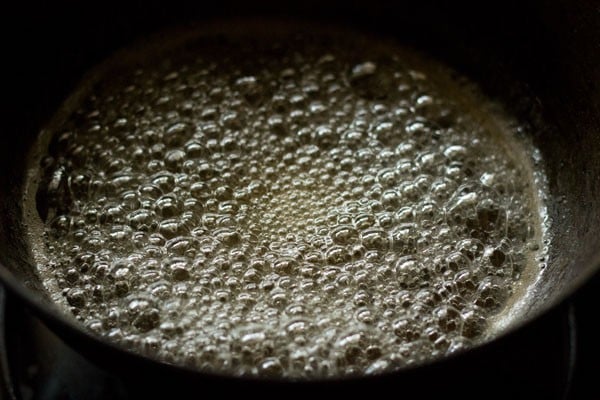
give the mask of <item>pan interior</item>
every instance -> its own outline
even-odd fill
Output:
[[[256,26],[237,24],[169,34],[165,39],[122,51],[88,75],[40,136],[32,154],[23,204],[29,242],[40,277],[52,300],[91,330],[138,351],[172,362],[233,374],[300,378],[381,373],[441,357],[489,340],[519,319],[546,261],[545,180],[538,151],[526,140],[533,133],[465,78],[424,55],[381,38],[315,27],[271,25],[268,34]]]

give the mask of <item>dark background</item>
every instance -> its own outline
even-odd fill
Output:
[[[587,399],[591,400],[600,398],[600,386],[599,382],[600,368],[600,325],[598,324],[600,300],[600,277],[597,273],[596,276],[575,295],[573,299],[573,303],[575,311],[577,335],[576,338],[576,364],[572,386],[571,395],[571,399]]]
[[[0,6],[1,51],[0,99],[1,103],[0,138],[18,149],[26,147],[30,137],[25,132],[37,131],[57,108],[60,103],[77,83],[84,72],[127,42],[163,27],[221,15],[256,15],[267,14],[341,21],[345,24],[386,32],[393,32],[409,43],[423,43],[439,58],[446,59],[461,72],[483,79],[482,73],[448,52],[447,41],[465,40],[492,49],[502,49],[508,44],[522,48],[514,54],[529,52],[532,58],[545,57],[552,61],[555,42],[552,31],[536,30],[522,37],[523,28],[533,23],[540,10],[567,24],[574,19],[582,19],[586,24],[571,26],[572,52],[600,50],[597,45],[600,34],[600,6],[588,7],[593,1],[571,2],[566,13],[568,1],[526,1],[454,2],[441,5],[432,1],[409,2],[361,1],[248,2],[222,1],[217,2],[151,1],[110,1],[68,1],[42,2],[29,1],[20,2],[18,6]],[[597,381],[600,370],[600,338],[596,321],[600,296],[600,278],[596,276],[559,310],[576,323],[576,364],[570,384],[572,399],[600,399]],[[538,368],[533,360],[523,358],[523,365],[513,367],[537,382],[547,381],[548,388],[555,385],[555,377],[549,376],[544,368]],[[541,343],[547,343],[547,353],[559,352],[553,333],[544,331],[545,324],[532,334]],[[2,159],[0,163],[0,180],[8,179],[5,164],[14,161]],[[529,83],[534,91],[542,92],[546,89],[530,75]],[[422,27],[428,24],[439,24],[439,32],[423,32]],[[502,60],[513,67],[518,79],[520,60]],[[589,82],[589,92],[598,91],[600,80]],[[443,26],[449,24],[460,27],[445,35]],[[589,71],[599,68],[597,64],[582,67]],[[518,349],[511,360],[519,364]],[[533,398],[547,398],[543,390]],[[12,156],[16,158],[22,157],[23,152],[15,151]],[[557,68],[550,61],[543,68]],[[592,9],[597,13],[578,15]],[[568,63],[558,62],[564,68],[568,68]],[[403,18],[414,13],[416,18]],[[494,91],[493,83],[488,89]]]

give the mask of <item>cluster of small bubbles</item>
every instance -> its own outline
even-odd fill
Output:
[[[472,90],[450,80],[448,71],[424,73],[415,54],[390,45],[357,45],[345,35],[322,33],[311,35],[289,35],[273,39],[226,37],[187,43],[184,51],[167,51],[159,56],[151,53],[133,67],[121,66],[118,73],[105,73],[54,131],[48,152],[41,161],[38,208],[45,225],[42,251],[54,264],[40,272],[48,287],[59,288],[51,295],[90,329],[135,350],[171,362],[230,374],[304,378],[380,373],[456,352],[484,339],[489,333],[489,320],[505,308],[535,247],[536,224],[530,199],[535,188],[503,144],[497,125],[481,122]]]

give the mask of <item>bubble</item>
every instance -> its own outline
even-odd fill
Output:
[[[424,283],[423,278],[428,272],[425,266],[420,263],[415,257],[410,256],[406,256],[400,258],[396,263],[395,269],[396,271],[396,276],[400,288],[406,289],[404,288],[414,289]]]
[[[404,224],[394,228],[390,235],[392,248],[400,254],[411,254],[415,252],[417,244],[417,240],[419,236],[417,229],[414,224]]]
[[[353,66],[351,70],[348,78],[352,87],[355,89],[358,95],[370,100],[388,98],[390,89],[392,86],[392,80],[385,68],[378,67],[376,63],[372,61],[365,61]]]
[[[174,218],[170,218],[162,221],[158,225],[158,230],[161,235],[168,239],[173,238],[183,233],[183,227],[179,219]]]
[[[281,364],[280,360],[276,358],[268,358],[260,363],[259,372],[262,375],[269,377],[282,376],[284,372],[283,366]]]
[[[486,276],[481,282],[477,290],[477,297],[475,304],[481,307],[494,311],[496,311],[502,307],[506,301],[509,295],[507,286],[502,285],[501,278],[490,276]]]
[[[347,225],[342,225],[334,228],[331,232],[331,237],[334,242],[341,245],[346,245],[358,241],[358,231],[351,226]]]
[[[360,234],[362,244],[366,249],[371,250],[385,250],[389,249],[389,239],[385,231],[377,229],[369,229],[361,232],[361,236]]]
[[[417,340],[421,336],[420,329],[410,318],[405,317],[394,321],[393,326],[393,333],[399,338],[403,341],[411,342]]]
[[[74,289],[71,289],[67,292],[66,297],[68,304],[76,308],[81,308],[85,306],[86,302],[86,296],[85,292],[81,289],[77,288],[72,288]]]
[[[467,156],[467,150],[464,146],[458,145],[450,145],[452,146],[448,146],[444,151],[443,154],[448,160],[453,161],[464,161]]]
[[[455,281],[457,288],[459,292],[462,296],[470,296],[477,288],[477,283],[479,278],[476,274],[471,271],[466,270],[462,270],[455,274]]]
[[[434,309],[434,314],[437,320],[439,326],[442,331],[447,333],[450,332],[460,331],[462,328],[462,316],[458,310],[451,306],[442,306]]]
[[[476,307],[468,307],[462,312],[463,328],[463,334],[465,338],[471,339],[479,337],[485,333],[487,329],[487,321],[484,316],[484,312]]]
[[[260,101],[262,93],[262,87],[258,81],[257,77],[250,75],[238,78],[235,82],[235,86],[241,93],[249,102],[254,103]]]
[[[160,318],[158,309],[154,307],[153,302],[147,298],[141,297],[134,297],[128,301],[127,310],[132,319],[132,325],[140,331],[145,332],[150,330],[158,326]]]
[[[497,268],[501,267],[504,263],[506,259],[506,255],[502,250],[498,249],[493,249],[488,256],[490,261],[493,266]]]
[[[326,258],[328,263],[336,265],[344,264],[350,260],[351,256],[345,247],[341,246],[335,246],[326,251]]]
[[[390,363],[386,360],[378,360],[376,361],[370,365],[368,367],[365,371],[366,375],[372,375],[379,374],[392,369]]]
[[[484,246],[482,242],[476,239],[468,238],[469,239],[464,239],[458,242],[455,247],[457,251],[461,252],[464,255],[471,260],[474,260],[478,258],[483,254],[484,250]]]

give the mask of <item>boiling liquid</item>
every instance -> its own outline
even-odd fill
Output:
[[[276,34],[219,35],[203,32],[168,39],[139,50],[124,51],[83,82],[40,139],[45,154],[36,159],[30,184],[30,198],[37,194],[38,228],[30,232],[40,275],[52,299],[91,330],[125,346],[166,361],[229,374],[303,378],[378,373],[440,357],[468,347],[494,335],[494,320],[507,311],[538,271],[536,251],[541,233],[534,175],[526,155],[529,150],[513,136],[519,126],[462,77],[415,52],[363,35],[316,30],[311,35],[283,32]]]

